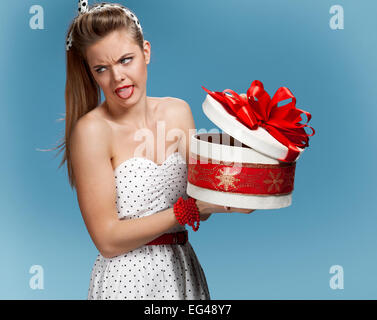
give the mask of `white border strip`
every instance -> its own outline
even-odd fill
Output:
[[[194,185],[189,182],[187,184],[187,194],[191,197],[203,201],[208,202],[219,205],[228,206],[245,209],[277,209],[290,206],[292,202],[292,193],[287,195],[275,196],[261,196],[242,194],[236,194],[228,192],[214,191],[216,190],[202,188]]]

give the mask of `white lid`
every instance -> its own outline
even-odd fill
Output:
[[[226,111],[222,104],[209,95],[207,95],[202,105],[203,111],[208,118],[216,125],[229,135],[257,151],[275,159],[283,159],[287,156],[288,148],[273,137],[263,128],[259,126],[256,130],[252,130],[240,122],[237,118]],[[300,150],[300,154],[305,149],[297,148]],[[300,157],[298,156],[295,160],[296,160]]]

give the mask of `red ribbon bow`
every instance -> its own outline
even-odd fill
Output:
[[[285,87],[280,87],[276,92],[272,99],[264,89],[262,82],[258,80],[254,80],[248,90],[246,97],[239,95],[231,89],[227,89],[222,92],[213,92],[201,86],[208,94],[221,103],[227,112],[236,117],[236,119],[254,131],[260,126],[264,128],[277,140],[283,144],[288,148],[287,156],[283,159],[277,159],[286,162],[293,162],[301,152],[297,147],[304,148],[309,146],[309,136],[313,136],[315,132],[313,128],[307,124],[311,118],[311,113],[295,108],[296,99],[289,89]],[[278,107],[278,103],[292,97],[292,101],[282,106]],[[302,112],[306,115],[307,119],[306,123],[300,124]],[[304,127],[311,128],[313,132],[309,135],[305,132]]]

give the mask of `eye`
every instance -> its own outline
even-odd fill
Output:
[[[105,67],[103,67],[101,68],[96,69],[97,74],[98,73],[102,73],[104,71],[99,71],[101,70]]]
[[[132,57],[126,57],[128,58],[124,58],[120,60],[122,63],[123,64],[128,64],[129,62],[130,61],[123,63],[123,61],[127,60],[131,60],[134,58]],[[106,67],[102,67],[97,69],[96,70],[97,73],[101,73],[104,71],[100,71]]]
[[[129,58],[125,58],[120,61],[131,60],[134,58],[132,57],[127,57]],[[127,63],[128,63],[128,62],[127,61]],[[126,64],[126,63],[125,62],[125,64]]]

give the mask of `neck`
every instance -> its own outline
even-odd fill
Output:
[[[129,127],[133,127],[136,129],[144,128],[148,127],[148,100],[145,94],[137,103],[131,106],[126,107],[121,105],[112,103],[111,101],[105,100],[103,104],[104,108],[112,120],[113,121],[121,125],[126,125]]]

